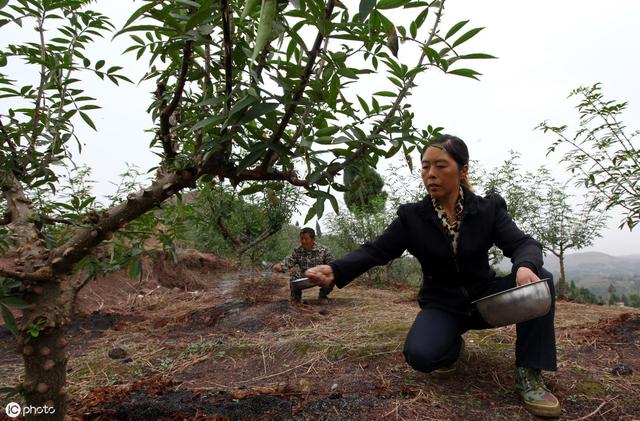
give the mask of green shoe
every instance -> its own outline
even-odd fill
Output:
[[[525,408],[534,415],[542,417],[559,417],[561,412],[559,400],[544,386],[541,370],[521,367],[517,367],[515,374],[516,389],[523,400]]]
[[[465,342],[462,338],[462,343],[458,358],[454,363],[448,366],[442,367],[432,371],[432,374],[438,377],[443,377],[441,378],[447,377],[453,374],[457,371],[458,367],[458,363],[465,350]]]

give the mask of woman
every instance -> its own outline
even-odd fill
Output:
[[[406,249],[420,261],[423,273],[423,283],[418,296],[420,310],[407,336],[404,348],[405,359],[415,370],[445,374],[455,371],[455,364],[464,346],[462,334],[470,329],[491,328],[470,302],[493,293],[547,278],[554,297],[552,275],[544,269],[540,244],[517,227],[507,212],[505,201],[495,193],[483,198],[473,193],[467,180],[469,156],[465,143],[457,137],[444,135],[428,146],[422,154],[422,178],[428,194],[421,202],[399,206],[396,218],[376,240],[329,264],[316,266],[307,270],[304,274],[322,288],[333,285],[341,288],[373,266],[382,265],[401,256]],[[538,416],[560,416],[560,403],[543,384],[541,370],[557,370],[554,325],[554,305],[544,317],[517,324],[515,384],[527,410]],[[489,265],[488,251],[495,243],[513,263],[512,274],[499,278]]]

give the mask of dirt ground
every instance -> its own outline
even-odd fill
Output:
[[[135,283],[119,272],[94,281],[80,294],[80,312],[67,329],[70,345],[68,387],[72,397],[69,413],[73,419],[92,420],[368,420],[387,419],[412,420],[534,420],[521,406],[513,387],[515,328],[511,327],[465,333],[466,351],[455,375],[444,379],[413,371],[402,359],[403,340],[418,310],[414,288],[396,285],[386,289],[367,289],[357,282],[331,294],[330,304],[324,307],[316,301],[316,288],[303,292],[308,304],[298,308],[289,306],[287,277],[264,272],[233,272],[233,265],[209,255],[195,253],[185,256],[179,269],[167,262],[147,263],[144,279]],[[562,302],[557,305],[556,330],[560,371],[546,374],[548,387],[560,398],[563,406],[561,419],[622,420],[640,419],[640,311],[622,307],[596,306]],[[0,326],[0,377],[7,386],[21,381],[22,365],[9,333]]]

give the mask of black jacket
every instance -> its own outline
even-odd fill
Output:
[[[480,298],[496,275],[489,265],[488,250],[495,244],[512,260],[514,272],[519,266],[526,266],[539,274],[542,266],[542,249],[538,242],[518,228],[507,212],[505,201],[497,194],[490,194],[483,199],[464,187],[464,207],[459,229],[458,248],[457,256],[453,254],[449,240],[428,196],[420,202],[401,205],[397,212],[398,216],[378,238],[330,264],[334,272],[335,284],[341,289],[355,278],[376,265],[383,265],[400,256],[407,250],[420,262],[423,274],[423,282],[418,298],[421,306],[442,308],[455,313],[469,314],[472,300]]]

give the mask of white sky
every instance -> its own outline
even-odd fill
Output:
[[[460,20],[470,19],[469,28],[481,26],[487,28],[466,44],[465,52],[483,52],[497,56],[498,60],[474,60],[465,65],[481,72],[480,82],[435,71],[420,76],[411,98],[417,126],[429,124],[445,127],[445,132],[457,135],[467,142],[473,160],[478,160],[484,168],[492,168],[507,158],[510,149],[521,152],[524,169],[532,170],[543,164],[553,169],[557,178],[562,181],[568,176],[557,161],[558,155],[546,156],[546,149],[552,138],[532,129],[546,118],[552,123],[575,125],[576,120],[575,101],[567,99],[568,92],[579,86],[602,82],[605,95],[611,99],[630,101],[630,105],[624,120],[631,129],[640,128],[640,81],[637,76],[640,63],[638,44],[640,37],[640,2],[628,0],[607,3],[575,0],[524,2],[461,0],[448,0],[442,24],[444,31]],[[125,162],[135,163],[143,170],[155,165],[157,159],[147,148],[152,136],[143,131],[151,126],[151,120],[146,111],[154,87],[153,83],[118,88],[109,84],[92,83],[100,80],[92,76],[87,92],[98,98],[103,110],[93,114],[98,133],[79,124],[77,132],[85,144],[80,161],[87,164],[93,169],[93,178],[98,181],[97,191],[103,194],[114,191],[110,183],[119,181],[117,175],[125,170]],[[610,226],[589,250],[621,255],[640,252],[640,228],[632,233],[616,229],[619,216],[612,215]],[[107,65],[124,65],[128,76],[137,81],[146,69],[146,62],[137,62],[132,54],[120,55],[128,44],[128,37],[119,37],[114,42],[104,41],[89,54],[96,58],[108,58]],[[128,16],[131,6],[138,7],[143,3],[120,0],[100,0],[96,3],[119,29]],[[24,36],[17,28],[2,28],[2,44],[22,40]],[[416,61],[409,50],[400,45],[400,58],[412,64]],[[6,103],[0,102],[0,112],[6,112]]]

